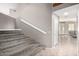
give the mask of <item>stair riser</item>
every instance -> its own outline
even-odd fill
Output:
[[[30,37],[26,36],[19,31],[11,31],[13,32],[9,31],[11,32],[7,31],[4,31],[0,32],[0,56],[4,56],[17,55],[35,55],[41,48],[39,49],[37,48],[42,46],[37,42],[31,39]]]

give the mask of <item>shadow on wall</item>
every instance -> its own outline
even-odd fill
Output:
[[[15,29],[15,19],[7,15],[0,13],[0,29]]]

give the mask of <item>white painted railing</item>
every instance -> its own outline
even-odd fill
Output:
[[[46,34],[48,33],[43,30],[37,27],[30,23],[26,21],[25,20],[23,17],[19,17],[19,20],[25,24],[28,25],[37,30],[44,34]]]

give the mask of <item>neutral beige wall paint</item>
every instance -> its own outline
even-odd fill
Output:
[[[14,3],[0,3],[0,12],[8,15],[10,14],[10,9],[16,9],[16,8],[18,4]]]
[[[14,29],[15,27],[15,19],[11,17],[7,16],[10,14],[10,9],[16,9],[17,5],[16,3],[0,3],[0,29]]]
[[[37,27],[41,29],[46,32],[48,33],[45,35],[41,34],[40,36],[40,33],[37,31],[32,32],[34,31],[31,32],[30,30],[29,33],[36,41],[37,41],[41,43],[42,44],[46,45],[48,47],[52,47],[52,43],[51,32],[52,34],[51,30],[52,26],[51,28],[52,24],[52,21],[51,23],[52,19],[52,4],[48,4],[44,3],[45,4],[38,3],[40,4],[35,4],[31,3],[33,4],[19,4],[19,5],[16,10],[17,10],[16,13],[17,11],[17,15],[25,18],[25,21],[27,21]],[[25,30],[26,28],[26,32],[27,30],[28,32],[27,27],[22,28]],[[34,35],[32,36],[32,34],[36,34]],[[31,30],[33,29],[32,27]],[[28,33],[27,32],[27,34],[28,34]],[[39,37],[38,38],[38,36],[39,36]]]
[[[15,27],[15,19],[7,15],[0,13],[0,29],[14,29]]]

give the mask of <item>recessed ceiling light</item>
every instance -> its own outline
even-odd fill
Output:
[[[64,15],[67,16],[68,14],[68,12],[65,12]]]

